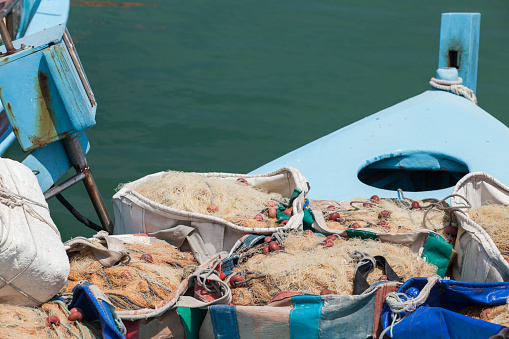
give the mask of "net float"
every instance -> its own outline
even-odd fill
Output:
[[[338,239],[338,237],[334,235],[330,235],[325,238],[328,239],[329,239],[333,241],[337,239]]]
[[[269,247],[270,251],[276,251],[281,250],[281,248],[278,243],[277,241],[272,241],[269,243]]]
[[[262,252],[264,255],[268,255],[270,251],[270,247],[269,245],[265,245],[263,248]]]
[[[329,205],[327,208],[327,210],[332,211],[336,209],[336,207],[332,205]]]
[[[81,310],[79,311],[78,312],[76,308],[72,308],[74,309],[71,309],[71,313],[68,316],[68,320],[71,321],[82,321],[83,319],[83,313]],[[73,311],[74,310],[76,311]]]
[[[58,326],[60,325],[60,321],[58,317],[54,315],[51,315],[46,318],[46,324],[49,326],[53,326],[51,325]]]
[[[363,203],[363,207],[370,208],[374,207],[373,206],[372,204],[368,203]]]
[[[240,287],[243,285],[241,284],[236,284],[244,280],[242,276],[235,274],[236,275],[232,275],[229,281],[232,288]]]
[[[214,213],[218,211],[218,206],[217,206],[214,204],[209,204],[207,207],[207,212],[210,213]]]
[[[263,220],[263,216],[260,214],[256,214],[254,218],[256,220],[261,221]]]
[[[483,309],[480,314],[480,318],[483,319],[487,319],[489,314],[494,309],[490,308],[485,308],[487,309]]]
[[[248,185],[248,183],[246,179],[242,178],[239,178],[235,181],[238,183],[244,185]]]
[[[150,254],[144,253],[146,254],[141,255],[140,259],[143,261],[147,262],[148,263],[153,263],[153,258]]]
[[[350,226],[355,229],[360,228],[361,228],[361,225],[357,223],[354,223]]]
[[[277,212],[276,208],[272,207],[271,206],[268,210],[268,217],[271,218],[276,218],[277,216]]]
[[[332,239],[328,238],[327,238],[324,243],[323,246],[326,247],[333,247],[334,244]]]
[[[335,221],[340,218],[340,214],[336,212],[332,213],[329,216],[329,220]]]
[[[286,225],[288,222],[288,220],[285,220],[281,221],[280,225]]]
[[[333,293],[329,290],[329,289],[325,288],[321,290],[320,295],[329,295]]]
[[[271,236],[267,236],[264,238],[264,242],[266,243],[270,243],[272,241],[272,237]]]
[[[282,212],[289,216],[293,215],[292,214],[292,211],[288,209],[286,209]]]
[[[388,279],[389,278],[385,275],[381,275],[379,279],[377,280],[382,281],[387,281]]]
[[[378,203],[380,200],[379,196],[375,195],[373,195],[372,197],[371,195],[370,201],[374,203]]]
[[[412,204],[412,209],[420,209],[420,205],[418,201],[413,201]]]
[[[385,219],[390,217],[391,213],[389,211],[385,210],[381,211],[378,215],[378,218],[381,219]]]

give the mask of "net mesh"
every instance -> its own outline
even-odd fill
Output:
[[[53,302],[48,302],[37,308],[33,308],[4,304],[0,304],[0,338],[19,338],[34,339],[47,338],[56,339],[63,338],[67,339],[74,338],[81,338],[86,339],[99,337],[100,329],[100,325],[85,324],[67,320],[68,311],[65,311],[64,306]],[[60,325],[53,327],[46,323],[46,318],[51,315],[59,317]]]
[[[448,235],[444,233],[444,228],[450,224],[450,217],[448,213],[437,207],[433,207],[426,213],[427,208],[423,208],[430,205],[424,201],[417,201],[421,207],[417,209],[412,209],[412,201],[407,199],[381,199],[376,203],[366,199],[356,198],[349,201],[337,202],[339,201],[320,200],[310,201],[310,205],[312,209],[322,211],[328,227],[332,229],[343,230],[351,228],[355,222],[361,227],[366,228],[372,228],[386,232],[400,233],[417,231],[424,228],[435,231],[443,237],[447,239]],[[341,215],[338,221],[329,220],[328,216],[335,211]],[[390,212],[390,217],[379,219],[379,213],[385,210]],[[376,225],[382,220],[385,222],[380,225]],[[426,215],[426,221],[424,224],[424,217]]]
[[[489,202],[477,208],[471,209],[468,213],[469,217],[487,232],[499,250],[507,260],[509,257],[509,238],[507,235],[507,231],[509,228],[509,207],[505,205],[495,204]]]
[[[160,176],[150,178],[133,187],[135,191],[154,202],[177,209],[191,212],[220,217],[244,227],[266,228],[274,226],[276,219],[272,218],[267,221],[261,222],[252,219],[258,214],[267,214],[268,201],[283,200],[282,195],[248,184],[245,181],[206,176],[198,173],[189,173],[173,171],[169,171]],[[209,206],[211,205],[217,206],[217,210]]]
[[[241,273],[244,279],[251,279],[242,286],[232,289],[233,303],[237,305],[258,305],[268,303],[274,295],[281,291],[293,291],[303,293],[319,294],[324,288],[335,294],[352,294],[354,273],[358,260],[352,259],[349,254],[357,250],[368,253],[373,256],[381,255],[385,257],[397,275],[404,281],[412,277],[418,276],[429,277],[436,273],[437,268],[418,257],[408,247],[371,240],[351,239],[334,239],[332,248],[317,244],[324,240],[324,236],[295,232],[286,237],[283,242],[284,251],[272,252],[268,255],[260,254],[265,243],[253,248],[241,258],[234,271]],[[375,268],[368,276],[367,282],[371,284],[379,280],[384,273],[381,268]]]
[[[173,246],[163,242],[148,244],[125,244],[131,259],[128,264],[107,268],[103,267],[95,258],[91,250],[87,248],[79,252],[70,255],[70,262],[71,270],[69,276],[69,283],[66,288],[66,292],[71,292],[76,284],[81,280],[85,280],[99,287],[110,299],[117,309],[124,310],[148,308],[155,308],[157,304],[171,294],[177,287],[183,279],[187,277],[198,263],[191,253],[182,252]]]
[[[473,318],[482,320],[501,325],[508,326],[509,322],[509,305],[506,304],[497,306],[489,307],[478,305],[468,307],[459,311],[460,314],[466,315]]]

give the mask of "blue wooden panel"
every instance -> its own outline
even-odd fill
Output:
[[[59,25],[13,42],[17,49],[23,44],[28,48],[0,58],[0,97],[8,115],[13,130],[22,148],[27,151],[43,146],[94,125],[95,119],[96,105],[93,106],[86,93],[80,78],[62,38],[65,30],[65,25]]]
[[[476,93],[478,59],[480,24],[480,13],[444,13],[442,17],[440,37],[439,68],[446,67],[451,67],[450,54],[454,55],[458,66],[458,71],[459,75],[463,80],[463,85],[471,89]]]
[[[40,186],[43,192],[47,190],[70,169],[71,165],[64,147],[62,141],[57,141],[41,148],[35,149],[22,163],[34,171],[38,180]],[[85,153],[89,152],[90,144],[84,132],[78,133],[78,138]]]

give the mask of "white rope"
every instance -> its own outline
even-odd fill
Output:
[[[380,336],[382,339],[387,332],[387,331],[391,330],[391,338],[392,336],[392,328],[404,318],[417,309],[421,305],[426,302],[431,290],[435,285],[441,278],[439,275],[435,275],[430,277],[425,285],[420,292],[419,295],[414,298],[410,298],[404,293],[400,293],[392,292],[386,295],[386,302],[392,313],[391,315],[392,319],[392,324],[385,329]],[[403,311],[407,313],[402,319],[397,319]],[[406,299],[402,299],[403,296]]]
[[[429,83],[432,87],[438,89],[442,90],[449,91],[457,95],[463,96],[472,102],[477,105],[477,100],[475,95],[472,90],[465,86],[460,84],[464,81],[459,76],[457,81],[440,80],[432,77]]]

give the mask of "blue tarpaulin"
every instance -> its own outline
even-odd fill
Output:
[[[488,338],[497,334],[504,326],[473,318],[456,312],[471,306],[491,307],[506,304],[509,296],[509,282],[491,283],[476,283],[448,280],[439,280],[431,290],[429,295],[424,304],[393,326],[392,331],[388,330],[387,335],[392,338],[440,338],[449,339]],[[412,278],[401,286],[397,293],[404,293],[411,297],[416,295],[427,283],[427,278]],[[387,305],[383,309],[381,318],[384,329],[392,323],[391,311]]]

